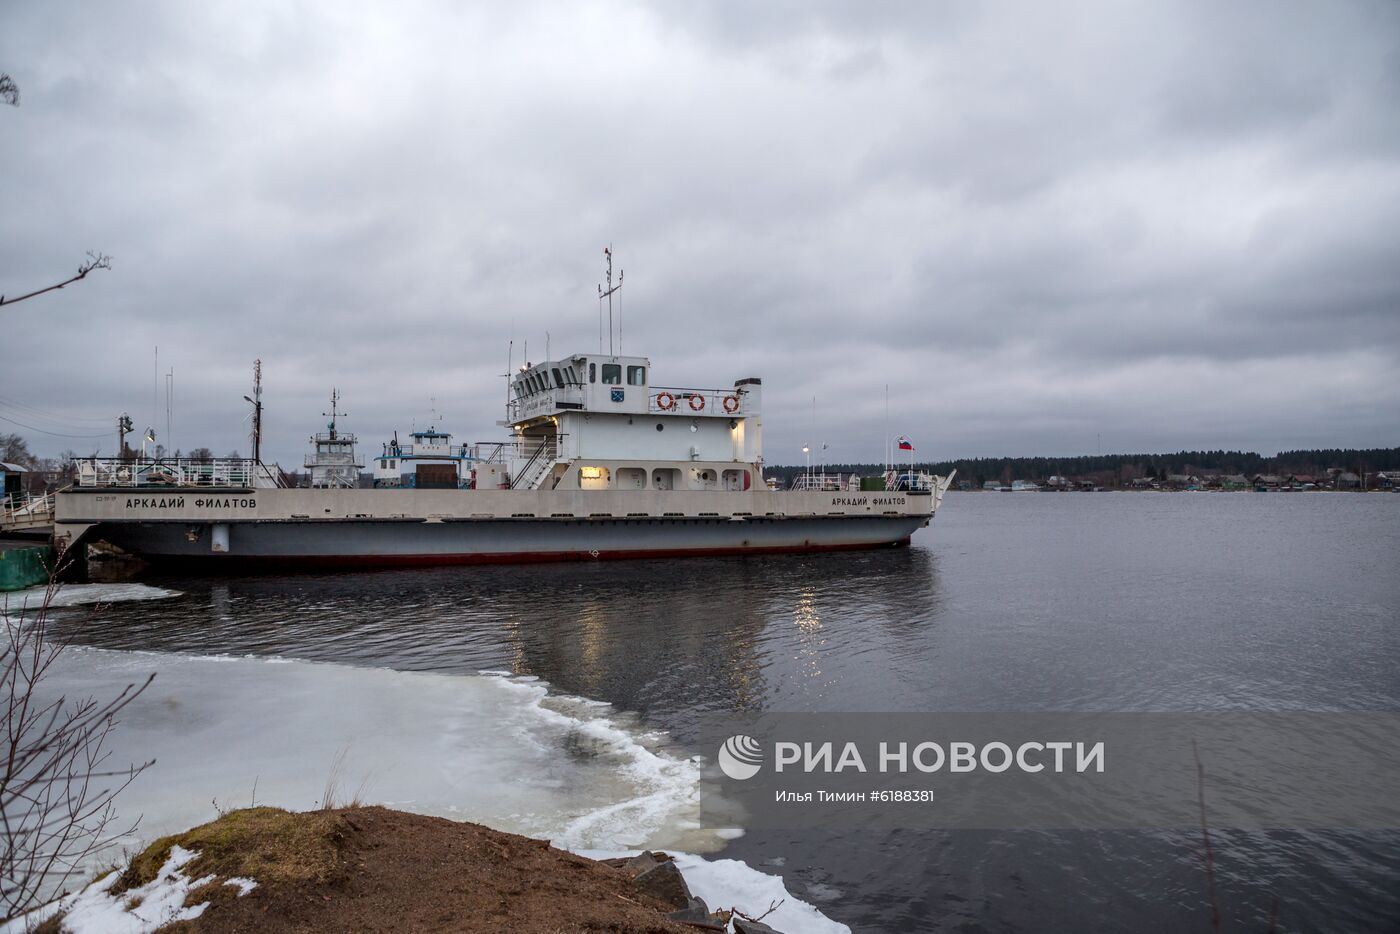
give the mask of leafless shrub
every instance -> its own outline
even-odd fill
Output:
[[[347,800],[342,800],[342,784],[345,778],[345,769],[348,747],[340,747],[333,758],[322,794],[321,809],[330,810],[343,808],[356,809],[364,806],[370,781],[370,775],[365,775]]]
[[[739,917],[752,922],[759,923],[764,918],[771,914],[785,903],[785,898],[775,902],[770,900],[770,905],[764,912],[755,917],[747,914],[732,906],[729,911],[729,915]]]
[[[13,106],[19,106],[19,89],[9,74],[5,73],[0,73],[0,102]]]
[[[8,603],[0,609],[3,661],[0,665],[0,703],[5,713],[0,739],[0,829],[0,916],[8,920],[56,894],[92,855],[135,829],[135,822],[120,830],[115,827],[115,797],[155,760],[121,769],[110,768],[105,744],[114,727],[117,714],[148,687],[156,675],[127,686],[106,702],[93,698],[44,700],[38,689],[66,647],[65,641],[51,637],[48,616],[58,585],[53,574],[37,609],[10,614]]]

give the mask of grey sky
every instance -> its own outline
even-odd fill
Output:
[[[394,430],[427,423],[432,396],[459,439],[497,438],[508,339],[532,357],[596,348],[603,245],[612,241],[624,270],[624,348],[651,356],[659,384],[719,386],[752,374],[765,378],[767,460],[799,463],[804,440],[827,441],[831,460],[880,460],[885,384],[889,384],[892,431],[910,434],[923,457],[1078,453],[1111,451],[1400,445],[1400,3],[790,3],[753,4],[0,3],[0,65],[21,87],[21,107],[0,107],[0,292],[13,295],[68,276],[89,248],[112,254],[115,267],[66,290],[0,310],[0,417],[77,435],[101,430],[123,410],[164,433],[164,397],[153,407],[152,347],[175,373],[174,446],[245,450],[252,359],[264,360],[269,458],[297,465],[336,385],[368,454]],[[43,451],[114,449],[116,438],[57,438],[1,421]]]

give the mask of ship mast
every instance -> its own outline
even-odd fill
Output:
[[[329,416],[331,420],[328,425],[329,433],[329,440],[333,441],[337,440],[337,434],[336,421],[338,416],[337,409],[339,396],[338,389],[333,388],[331,399],[332,404],[330,413],[323,413],[323,417]]]
[[[253,460],[257,463],[261,463],[260,454],[262,435],[262,412],[263,406],[261,400],[261,358],[255,359],[254,368],[254,389],[251,397],[245,395],[244,399],[253,405],[253,428],[252,432]]]
[[[622,288],[625,271],[619,271],[617,283],[614,287],[612,280],[612,249],[610,245],[604,248],[604,253],[607,260],[606,275],[607,288],[605,291],[601,283],[598,288],[601,313],[601,301],[605,296],[608,300],[608,333],[609,355],[615,355],[613,344],[613,305],[612,296]],[[617,330],[618,346],[616,353],[621,351],[621,345],[620,294],[618,300],[618,326]]]

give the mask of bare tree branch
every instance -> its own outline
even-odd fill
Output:
[[[11,299],[0,294],[0,305],[12,304],[55,290],[61,289],[68,285],[83,279],[92,271],[96,269],[110,270],[111,266],[111,257],[105,254],[88,251],[86,260],[79,266],[76,274],[70,278],[61,282]]]
[[[27,605],[11,617],[8,605],[0,606],[0,705],[5,715],[0,731],[0,920],[13,919],[54,894],[93,855],[136,828],[115,829],[115,798],[154,761],[119,769],[105,767],[111,753],[104,747],[117,722],[116,716],[151,684],[154,674],[139,684],[130,684],[105,703],[92,698],[43,701],[36,692],[67,644],[49,634],[48,615],[57,587],[57,564],[38,608],[26,617]]]

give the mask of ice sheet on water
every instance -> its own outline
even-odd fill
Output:
[[[45,690],[70,696],[106,696],[155,670],[156,682],[127,709],[111,741],[112,763],[158,761],[118,799],[123,815],[143,815],[140,838],[181,830],[215,817],[213,798],[224,808],[252,804],[255,781],[257,803],[300,809],[319,807],[333,778],[340,802],[355,797],[430,814],[480,821],[496,828],[555,840],[558,845],[622,847],[668,846],[706,851],[723,845],[718,835],[698,827],[700,764],[668,748],[664,738],[605,705],[552,695],[542,682],[491,676],[401,672],[297,661],[139,653],[77,648],[66,652]]]
[[[104,696],[155,671],[158,679],[125,712],[111,743],[112,763],[158,760],[118,799],[123,815],[142,815],[139,841],[184,829],[214,818],[216,807],[242,807],[255,802],[297,809],[316,807],[337,780],[342,801],[361,791],[365,800],[545,838],[570,849],[702,851],[719,847],[734,831],[701,828],[699,818],[700,763],[666,747],[665,737],[605,703],[550,693],[545,682],[498,673],[477,675],[414,673],[277,659],[195,656],[74,648],[65,653],[44,689],[69,696]],[[754,916],[783,900],[785,904],[767,919],[788,933],[848,931],[787,892],[781,880],[734,860],[709,860],[683,853],[676,857],[693,890],[716,907],[737,907]]]
[[[57,588],[50,602],[51,607],[63,607],[143,600],[166,599],[183,595],[179,591],[136,583],[120,583],[64,584]],[[0,599],[5,603],[11,616],[25,607],[31,612],[42,604],[46,587],[35,587],[0,595]]]

